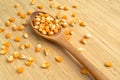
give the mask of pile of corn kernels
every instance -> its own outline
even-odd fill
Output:
[[[87,23],[83,21],[81,22],[80,22],[78,17],[76,17],[77,15],[74,11],[71,15],[74,19],[68,23],[67,20],[68,20],[68,16],[66,15],[56,14],[56,20],[51,16],[48,14],[43,14],[41,13],[37,15],[36,16],[33,21],[34,27],[36,29],[40,32],[45,35],[53,35],[58,33],[61,28],[61,27],[66,28],[68,25],[72,27],[75,26],[76,23],[79,23],[80,27],[86,27],[87,25]],[[26,66],[30,66],[35,62],[35,58],[33,57],[28,57],[23,54],[22,54],[17,51],[16,50],[13,54],[7,57],[7,61],[10,63],[12,63],[15,59],[24,60],[25,60],[25,64]],[[28,22],[24,22],[20,25],[13,25],[11,24],[15,23],[16,19],[14,17],[10,17],[5,24],[7,26],[5,27],[0,28],[0,33],[3,33],[6,29],[6,27],[11,27],[10,26],[12,25],[12,28],[13,31],[23,31],[25,27],[29,26],[28,25]],[[1,48],[0,53],[1,55],[5,55],[9,52],[9,48],[11,45],[12,44],[8,41],[6,41]],[[28,16],[31,15],[33,12],[33,10],[29,10],[26,14],[21,11],[18,11],[17,14],[21,19],[26,19],[28,14]],[[87,42],[87,38],[88,40],[91,36],[91,34],[87,33],[89,34],[86,34],[80,39],[80,43],[85,45]],[[19,44],[19,48],[22,50],[24,50],[26,48],[30,48],[31,46],[31,44],[29,43],[24,43],[26,44],[21,43]],[[71,37],[73,33],[73,30],[71,29],[67,30],[65,30],[66,39],[69,40]],[[67,6],[63,6],[59,4],[60,5],[56,5],[56,8],[59,10],[69,11],[70,8]],[[40,66],[44,69],[46,69],[50,67],[50,62],[46,62]],[[37,52],[40,52],[42,47],[42,45],[41,44],[37,44],[35,48],[36,53]],[[20,66],[17,68],[17,72],[19,73],[23,73],[24,71],[24,67]],[[6,39],[10,39],[12,36],[12,32],[7,32],[5,35]],[[22,38],[19,36],[14,36],[14,41],[19,43],[21,40]],[[45,48],[44,51],[45,56],[48,56],[50,52],[50,50],[49,48]],[[58,62],[62,62],[63,60],[62,56],[56,56],[55,59]],[[110,67],[112,66],[112,62],[108,61],[110,62],[106,62],[105,65],[106,67]],[[84,67],[81,71],[82,74],[87,74],[88,72]],[[27,33],[23,33],[23,36],[26,40],[29,36]],[[41,10],[45,7],[41,4],[36,7],[39,7],[37,8]],[[53,1],[50,5],[49,4],[50,8],[54,8],[55,6],[54,2]],[[38,0],[32,0],[31,5],[35,5],[37,1]],[[18,8],[20,6],[19,3],[16,3],[14,6],[14,8]],[[73,7],[72,8],[76,9],[79,7],[75,4],[71,6]],[[84,48],[80,47],[77,49],[81,52],[84,50],[82,49]],[[48,0],[51,1],[53,0]]]

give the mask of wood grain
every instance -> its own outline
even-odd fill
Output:
[[[50,1],[48,0],[37,0],[37,4],[35,5],[30,5],[31,0],[0,0],[0,27],[4,27],[5,26],[5,22],[11,17],[15,17],[16,19],[15,25],[21,25],[23,21],[29,21],[29,16],[24,20],[17,16],[17,12],[21,10],[25,13],[29,10],[38,10],[36,5],[43,4],[45,8],[42,10],[48,12],[54,16],[55,16],[56,13],[66,14],[70,17],[68,22],[74,18],[71,18],[71,14],[75,11],[80,19],[80,21],[85,21],[89,24],[86,28],[80,27],[81,26],[77,25],[74,27],[72,27],[74,29],[74,33],[71,39],[70,38],[70,42],[72,42],[73,46],[77,48],[80,47],[84,47],[84,51],[80,54],[82,54],[90,61],[100,70],[111,80],[119,80],[120,78],[120,68],[119,70],[120,64],[120,30],[119,26],[120,20],[120,0],[68,0],[52,0],[57,4],[55,5],[59,4],[66,5],[70,7],[70,10],[68,11],[57,10],[56,8],[50,9],[49,7]],[[12,37],[11,39],[7,39],[5,38],[5,34],[10,31],[11,31],[11,27],[7,27],[6,31],[4,33],[0,33],[0,47],[2,46],[5,41],[10,41],[12,45],[10,48],[10,51],[6,56],[0,55],[0,80],[25,80],[23,79],[30,80],[60,80],[92,80],[94,79],[90,76],[82,75],[80,71],[82,67],[73,59],[72,59],[70,55],[68,55],[68,52],[55,44],[52,43],[40,37],[34,32],[31,30],[30,26],[26,27],[24,31],[20,32],[21,31],[12,32]],[[12,54],[15,51],[19,51],[29,57],[32,56],[36,58],[35,62],[32,66],[28,67],[24,65],[24,61],[20,60],[16,60],[12,63],[10,64],[6,61],[6,57]],[[29,34],[29,38],[27,39],[22,39],[21,43],[29,42],[31,43],[31,47],[30,49],[26,49],[22,51],[18,48],[19,44],[19,43],[14,42],[13,38],[17,35],[22,36],[24,32],[30,33]],[[87,41],[87,45],[84,45],[80,44],[79,39],[84,35],[88,33],[92,33],[92,38],[88,40]],[[52,64],[51,65],[49,69],[43,69],[40,67],[42,63],[48,61]],[[34,50],[35,47],[39,42],[43,47],[41,52],[37,54]],[[23,74],[18,74],[16,71],[17,67],[20,67],[18,66],[22,66],[26,69],[25,70]],[[43,52],[44,48],[48,47],[52,50],[49,56],[45,56]],[[63,57],[63,62],[61,63],[57,63],[54,58],[58,55],[64,56]],[[103,66],[106,61],[110,61],[114,64],[111,68],[107,68]],[[76,4],[78,5],[78,9],[72,9],[72,4]],[[21,4],[19,8],[15,9],[14,6],[17,3]]]

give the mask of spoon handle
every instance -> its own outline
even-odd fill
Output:
[[[86,58],[81,54],[80,53],[77,49],[76,49],[66,40],[64,35],[61,36],[56,39],[56,42],[64,48],[68,50],[74,58],[75,58],[88,70],[96,80],[110,80],[96,67]]]

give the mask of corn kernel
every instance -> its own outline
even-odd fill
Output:
[[[8,21],[4,24],[8,27],[12,24],[10,23],[12,22]]]
[[[82,38],[80,41],[80,43],[84,44],[84,46],[87,42],[86,39]]]
[[[26,61],[34,62],[35,60],[35,58],[31,57],[30,57],[26,59],[28,60]]]
[[[72,13],[72,17],[76,17],[78,15],[76,13]]]
[[[8,50],[8,47],[4,46],[2,46],[1,49],[3,50],[5,50],[3,49]]]
[[[26,13],[29,15],[31,15],[33,12],[33,10],[30,10]]]
[[[22,14],[21,17],[22,19],[26,19],[24,18],[28,17],[24,14]]]
[[[4,46],[9,47],[10,47],[11,43],[10,45],[10,42],[6,42],[5,41]]]
[[[42,51],[41,50],[41,45],[39,43],[36,47],[35,51],[38,52]]]
[[[77,8],[78,6],[74,4],[75,5],[72,5],[73,8]]]
[[[12,29],[13,31],[17,31],[18,29],[16,25],[13,25]]]
[[[19,3],[16,3],[14,7],[17,8],[19,7]]]
[[[88,24],[87,23],[83,21],[84,22],[80,22],[80,26],[84,27]]]
[[[28,26],[28,22],[23,22],[22,25],[24,26]]]
[[[17,70],[18,73],[23,73],[24,69],[23,67],[18,67]]]
[[[18,25],[18,30],[21,31],[24,29],[24,26],[20,25],[19,27]]]
[[[36,4],[36,0],[32,0],[31,4],[34,5]]]
[[[8,39],[11,38],[11,32],[9,32],[4,36]]]
[[[51,3],[50,6],[50,8],[53,8],[55,6],[54,3]]]
[[[26,56],[22,54],[19,54],[18,58],[21,60],[25,60],[26,58]]]
[[[104,65],[107,67],[111,67],[112,66],[112,62],[108,61],[110,62],[106,62]]]
[[[28,66],[31,66],[32,64],[32,62],[31,61],[27,61],[24,63]]]
[[[50,67],[50,63],[48,62],[45,63],[40,66],[44,69],[46,69]]]
[[[68,16],[66,15],[65,14],[62,18],[66,20],[68,19]]]
[[[23,36],[26,40],[28,38],[28,34],[26,33],[24,33]]]
[[[64,6],[64,10],[66,11],[70,9],[69,8],[68,6]]]
[[[22,11],[18,11],[17,15],[20,16],[24,15],[23,14],[23,12]]]
[[[57,19],[59,19],[63,16],[62,15],[58,13],[56,16]]]
[[[61,10],[65,8],[61,5],[59,5],[58,4],[57,9]]]
[[[10,63],[14,61],[14,57],[13,56],[9,56],[7,59],[8,62]]]
[[[8,20],[11,22],[15,22],[15,18],[13,17],[12,17]]]
[[[0,54],[4,55],[8,53],[8,49],[2,49],[4,50],[0,50]]]
[[[69,24],[69,25],[73,27],[75,24],[72,20]]]
[[[72,35],[67,35],[64,37],[68,40],[70,40],[71,36]]]
[[[14,41],[19,42],[21,41],[21,38],[18,36],[16,36],[14,40]]]
[[[88,70],[84,68],[81,70],[81,73],[85,75],[88,74]]]
[[[89,39],[91,36],[91,34],[88,34],[84,35],[85,40],[86,39]]]
[[[82,49],[84,48],[80,47],[79,46],[78,51],[82,52],[84,50]]]
[[[22,42],[19,46],[20,49],[23,50],[25,49],[24,43],[23,45]]]
[[[13,56],[16,60],[17,57],[18,59],[20,54],[19,52],[15,52],[14,51]]]
[[[5,27],[1,27],[3,28],[0,28],[0,31],[3,32],[7,29]]]
[[[62,62],[63,58],[61,56],[57,56],[56,58],[55,56],[55,60],[58,62]]]
[[[44,54],[46,55],[44,56],[48,56],[50,52],[50,49],[49,48],[45,48]]]
[[[44,7],[41,3],[38,7],[39,9],[43,9]]]
[[[25,46],[25,48],[30,48],[30,43],[26,43]]]

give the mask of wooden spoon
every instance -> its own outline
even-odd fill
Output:
[[[86,58],[81,54],[80,53],[80,52],[71,45],[68,41],[69,40],[66,40],[65,36],[62,30],[62,27],[58,34],[56,34],[52,36],[44,35],[37,30],[35,29],[34,28],[33,22],[32,22],[36,15],[40,13],[42,13],[47,14],[45,12],[37,11],[36,11],[33,13],[32,14],[30,18],[30,20],[31,26],[32,26],[34,31],[39,35],[45,38],[58,44],[69,51],[74,58],[75,56],[75,60],[76,59],[89,71],[96,80],[110,80],[97,68]],[[55,19],[54,17],[50,15],[52,17]]]

